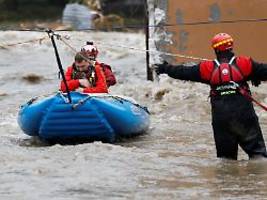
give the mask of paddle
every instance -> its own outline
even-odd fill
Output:
[[[68,99],[70,104],[71,102],[72,104],[72,100],[71,98],[69,89],[67,83],[64,72],[61,62],[57,48],[54,37],[55,35],[58,38],[60,38],[60,35],[56,34],[51,30],[48,30],[46,31],[51,39],[52,43],[54,49],[57,62],[61,76],[62,76],[63,82],[66,88]]]

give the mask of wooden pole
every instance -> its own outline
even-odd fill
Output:
[[[61,75],[63,79],[64,84],[66,88],[67,95],[68,97],[69,103],[72,103],[72,101],[69,88],[68,87],[64,72],[60,58],[56,44],[55,40],[54,38],[55,34],[52,30],[48,30],[45,32],[47,32],[50,38],[51,39],[55,54],[57,62],[60,72]]]
[[[146,37],[145,42],[146,40],[146,62],[147,76],[147,80],[153,81],[153,71],[150,67],[150,62],[149,45],[149,13],[148,4],[147,0],[143,0],[146,2],[144,2],[145,8],[145,17],[146,23],[145,21],[146,26],[145,31]]]

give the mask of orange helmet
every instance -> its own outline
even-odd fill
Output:
[[[233,39],[229,34],[225,33],[219,33],[217,34],[213,37],[211,43],[212,41],[212,45],[213,49],[220,51],[225,51],[225,50],[233,48]]]
[[[81,48],[81,51],[86,53],[88,57],[91,57],[95,59],[96,58],[98,54],[98,50],[97,47],[92,43],[94,42],[87,42],[86,45]]]

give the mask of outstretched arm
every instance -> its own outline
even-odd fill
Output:
[[[253,60],[252,61],[252,73],[251,77],[252,81],[253,79],[262,81],[266,81],[267,79],[267,64],[257,62]]]
[[[182,65],[171,65],[165,62],[162,64],[156,64],[156,69],[155,69],[158,74],[164,74],[164,73],[173,78],[183,80],[199,82],[202,82],[201,79],[199,67],[199,64],[190,66]]]

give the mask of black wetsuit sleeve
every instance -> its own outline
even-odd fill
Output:
[[[250,80],[266,81],[267,79],[267,64],[262,63],[258,63],[258,62],[252,60],[252,73],[250,78],[252,79]]]
[[[169,76],[173,78],[182,80],[198,82],[202,82],[201,79],[199,66],[198,64],[196,65],[191,66],[179,65],[169,65],[165,67],[165,73],[169,75]]]

